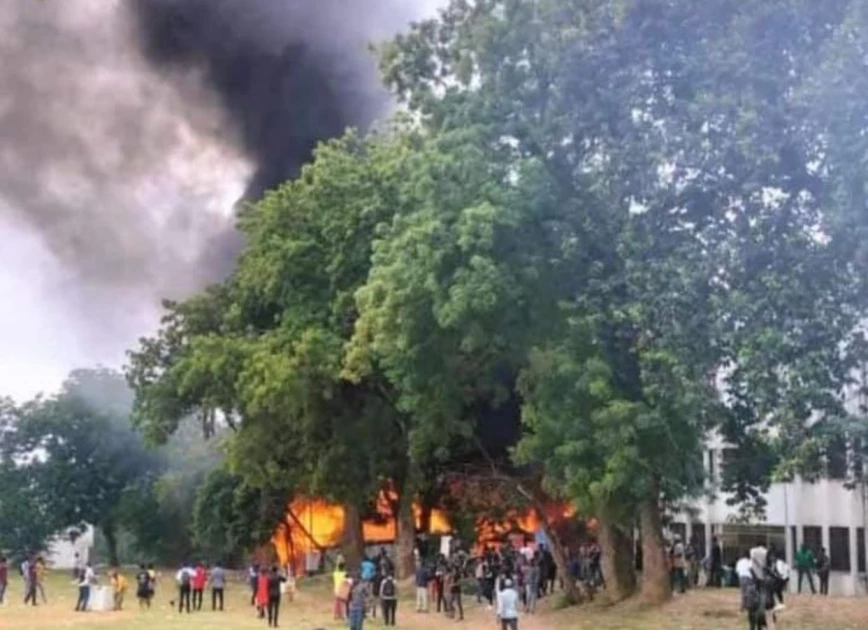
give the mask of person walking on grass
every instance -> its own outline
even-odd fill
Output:
[[[338,563],[332,575],[333,580],[334,604],[334,620],[339,621],[343,620],[346,614],[350,590],[348,583],[348,577],[344,563]]]
[[[212,611],[217,611],[219,602],[219,611],[224,611],[224,594],[226,579],[226,574],[220,563],[216,563],[211,570],[208,579],[211,585],[212,605]]]
[[[385,626],[395,626],[396,622],[396,613],[398,600],[397,593],[397,586],[393,573],[389,571],[380,584],[380,597],[384,622]]]
[[[825,548],[822,548],[817,558],[817,573],[819,580],[819,590],[821,595],[829,596],[829,579],[831,560]]]
[[[813,573],[816,564],[814,554],[807,545],[803,543],[795,558],[798,578],[798,593],[802,593],[802,586],[803,580],[806,576],[812,594],[816,593],[813,577]]]
[[[76,582],[78,589],[78,597],[75,609],[76,612],[87,612],[90,598],[91,587],[95,580],[95,574],[89,562],[79,571],[79,576]]]
[[[0,556],[0,605],[5,605],[5,596],[8,585],[8,567],[7,558],[4,556]]]
[[[530,563],[525,587],[526,591],[525,602],[525,612],[533,614],[535,612],[539,590],[539,582],[541,578],[540,563],[539,555],[536,553]]]
[[[147,571],[150,578],[150,583],[149,600],[148,605],[149,607],[155,596],[156,589],[158,581],[158,576],[157,572],[153,563],[148,565]]]
[[[352,585],[349,598],[348,614],[349,620],[349,630],[363,630],[365,615],[368,604],[368,591],[366,583],[361,580],[359,575],[356,575],[352,581]]]
[[[33,606],[37,606],[35,575],[35,565],[32,557],[27,557],[22,563],[20,568],[23,581],[25,594],[24,601],[25,606],[31,602]]]
[[[141,564],[135,577],[137,590],[136,595],[138,600],[140,611],[150,607],[151,601],[151,577],[150,573],[146,568],[144,564]]]
[[[279,613],[281,598],[281,592],[282,584],[286,582],[286,578],[280,574],[277,566],[273,566],[270,574],[267,579],[267,615],[269,627],[278,628]]]
[[[196,572],[190,567],[188,563],[184,563],[176,575],[176,579],[178,586],[178,613],[183,612],[185,607],[188,614],[191,612],[191,600],[192,582]]]
[[[518,611],[519,603],[519,595],[515,590],[511,579],[505,579],[502,583],[503,589],[498,593],[497,602],[497,618],[502,630],[518,630],[518,623],[519,615]]]
[[[428,593],[429,572],[424,562],[418,561],[416,566],[415,573],[416,603],[416,613],[428,613],[429,608]]]
[[[44,605],[48,603],[44,584],[47,571],[46,564],[42,556],[37,556],[34,566],[34,571],[35,587]]]
[[[199,562],[195,568],[192,583],[192,601],[193,609],[201,612],[203,604],[203,597],[207,582],[207,571],[203,562]]]
[[[256,604],[259,618],[264,619],[266,616],[266,612],[268,604],[269,594],[268,596],[269,580],[269,576],[266,568],[262,566],[257,581]]]
[[[113,611],[121,611],[123,608],[123,604],[126,592],[128,588],[128,582],[125,576],[120,573],[118,569],[113,569],[110,579],[113,593],[114,604]]]

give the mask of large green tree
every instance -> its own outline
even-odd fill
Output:
[[[414,476],[411,464],[409,418],[394,405],[390,384],[375,370],[358,379],[349,380],[342,375],[344,346],[352,334],[356,313],[354,294],[367,278],[375,229],[401,208],[399,185],[405,178],[405,158],[413,151],[414,137],[398,133],[393,137],[365,140],[351,134],[319,148],[315,161],[294,181],[287,183],[241,214],[240,228],[248,240],[235,272],[226,282],[203,295],[179,304],[171,304],[158,337],[144,341],[132,355],[128,376],[136,392],[135,422],[153,439],[164,440],[175,431],[183,417],[197,413],[209,433],[222,422],[236,431],[228,444],[229,466],[249,487],[263,491],[286,507],[293,496],[310,495],[340,502],[347,510],[348,559],[357,561],[362,548],[361,519],[378,492],[390,482],[400,490],[399,541],[402,574],[412,570]]]
[[[716,426],[738,447],[759,452],[771,430],[798,443],[812,413],[838,414],[855,353],[854,332],[865,305],[854,226],[865,218],[838,203],[841,186],[827,174],[847,165],[826,148],[834,125],[818,126],[811,117],[811,84],[860,14],[853,2],[733,2],[455,0],[439,19],[423,23],[385,49],[384,69],[388,81],[433,136],[472,135],[477,158],[436,166],[431,203],[395,221],[376,246],[370,282],[359,294],[358,342],[373,350],[413,409],[446,409],[449,416],[484,391],[485,379],[503,365],[520,373],[528,433],[519,451],[520,460],[544,465],[549,487],[569,488],[573,497],[596,511],[609,538],[622,540],[631,513],[638,512],[645,550],[644,594],[656,602],[669,594],[660,523],[663,503],[702,490],[701,451],[705,433]],[[761,477],[754,468],[730,479],[748,495]],[[616,597],[630,593],[630,570],[614,570]]]
[[[40,498],[29,509],[50,513],[47,522],[59,528],[93,525],[101,529],[107,542],[110,563],[118,563],[117,535],[122,524],[125,494],[158,473],[162,466],[159,456],[145,448],[129,421],[131,395],[121,374],[104,369],[72,371],[59,393],[49,398],[38,398],[18,407],[3,436],[5,462],[15,462],[16,472],[22,479],[20,490],[24,499],[31,494]]]

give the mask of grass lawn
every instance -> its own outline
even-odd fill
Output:
[[[73,613],[77,590],[66,576],[53,575],[47,586],[49,604],[25,608],[22,602],[22,583],[16,576],[11,583],[7,605],[0,609],[0,629],[44,630],[64,628],[91,630],[114,628],[125,630],[213,630],[224,628],[239,630],[265,628],[266,624],[254,617],[244,585],[232,583],[227,590],[227,612],[212,613],[206,592],[205,612],[181,615],[169,607],[169,601],[174,598],[174,588],[167,582],[159,587],[153,610],[140,612],[134,597],[128,597],[125,611],[117,613]],[[737,611],[737,592],[731,589],[722,591],[700,591],[680,597],[661,609],[644,611],[636,602],[608,609],[594,605],[562,611],[549,611],[544,604],[539,614],[521,619],[520,630],[718,630],[743,629],[748,626]],[[868,630],[868,599],[832,599],[804,596],[790,598],[779,628],[790,630]],[[347,626],[331,622],[331,602],[327,586],[321,580],[301,585],[301,591],[293,603],[283,601],[281,626],[293,630],[333,629]],[[472,601],[467,602],[467,620],[460,625],[439,615],[417,615],[411,612],[412,602],[403,600],[399,606],[398,627],[413,630],[459,627],[469,630],[496,630],[492,615]],[[366,628],[382,628],[381,621],[366,622]]]

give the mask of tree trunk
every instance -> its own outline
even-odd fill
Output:
[[[352,571],[359,570],[363,558],[365,554],[365,545],[362,521],[360,511],[356,505],[349,503],[344,506],[344,530],[342,542],[342,550],[348,569]]]
[[[599,529],[599,541],[602,552],[602,569],[605,582],[605,597],[612,603],[617,603],[633,595],[636,589],[636,576],[633,560],[633,548],[632,536],[619,525],[609,520],[606,516],[598,515]]]
[[[564,547],[557,533],[550,525],[544,511],[541,511],[541,505],[538,505],[536,509],[539,514],[541,526],[549,542],[549,547],[556,565],[558,574],[563,580],[565,594],[569,602],[578,604],[581,600],[581,594],[575,581],[570,578],[568,561]]]
[[[659,487],[655,479],[651,485],[648,499],[640,507],[640,527],[642,534],[643,566],[641,596],[647,602],[653,604],[659,604],[669,599],[672,593],[669,569],[665,551],[661,519]]]
[[[105,523],[101,528],[105,539],[109,558],[109,565],[112,567],[119,567],[118,544],[115,528],[113,523]]]
[[[413,505],[414,494],[412,490],[413,484],[408,479],[399,489],[400,493],[398,501],[396,519],[396,560],[395,564],[396,576],[399,580],[409,578],[415,574],[415,557],[414,553],[416,540],[416,526]]]

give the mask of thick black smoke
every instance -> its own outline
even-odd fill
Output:
[[[247,194],[254,198],[297,172],[319,141],[340,135],[348,126],[366,128],[387,107],[387,99],[378,82],[374,58],[367,51],[369,43],[408,22],[410,3],[393,0],[135,0],[135,9],[146,55],[160,68],[201,68],[239,131],[244,151],[255,161],[256,169]]]
[[[3,377],[29,374],[19,379],[22,392],[51,364],[55,373],[95,361],[113,363],[126,347],[155,323],[161,297],[181,297],[226,274],[238,246],[231,209],[241,197],[253,198],[298,171],[317,141],[341,134],[348,125],[364,127],[389,109],[389,100],[382,90],[367,43],[389,37],[417,17],[431,14],[437,0],[0,0],[0,284],[4,307],[0,313],[0,369],[9,366]]]

